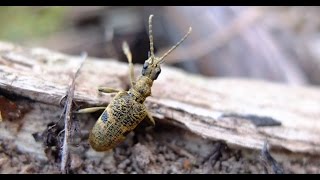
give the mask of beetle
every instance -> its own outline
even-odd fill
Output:
[[[99,91],[105,93],[117,93],[107,107],[92,107],[78,110],[77,113],[89,113],[104,109],[103,112],[96,122],[89,134],[89,143],[94,150],[100,152],[112,149],[125,140],[125,135],[135,129],[136,127],[142,120],[147,119],[154,126],[156,123],[144,104],[147,97],[151,95],[151,88],[154,82],[158,77],[161,72],[161,68],[160,65],[164,62],[164,58],[184,41],[191,32],[192,28],[190,26],[188,33],[175,45],[170,49],[161,57],[155,57],[154,52],[152,30],[152,21],[153,15],[149,15],[149,29],[150,51],[149,58],[144,62],[140,77],[134,83],[134,72],[131,53],[128,45],[125,41],[122,46],[122,49],[129,63],[129,76],[131,87],[128,91],[121,90],[105,87],[98,88]]]

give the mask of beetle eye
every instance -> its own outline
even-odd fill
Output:
[[[148,62],[145,62],[143,66],[143,69],[147,69],[149,64]]]
[[[146,71],[148,67],[149,63],[147,62],[145,62],[143,66],[142,73],[142,75],[145,75],[146,73]]]
[[[156,73],[158,76],[161,72],[161,69],[160,68],[156,70],[158,71]]]
[[[161,72],[161,69],[159,68],[155,70],[157,71],[156,72],[154,80],[156,80]]]

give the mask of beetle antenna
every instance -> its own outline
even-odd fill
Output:
[[[150,46],[151,60],[151,64],[153,63],[152,60],[153,62],[154,52],[153,37],[152,32],[152,21],[153,15],[152,13],[149,17],[149,34]]]
[[[190,33],[191,33],[192,29],[193,28],[189,27],[189,30],[181,40],[169,50],[160,58],[159,62],[160,64],[164,62],[164,60],[162,60],[176,48],[187,38]]]

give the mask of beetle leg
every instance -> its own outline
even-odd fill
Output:
[[[108,93],[116,93],[120,91],[122,91],[117,89],[106,87],[99,87],[98,90],[99,92]]]
[[[147,109],[146,113],[147,111],[147,119],[150,124],[154,127],[155,125],[155,121],[150,113],[150,111],[149,113]]]
[[[76,113],[91,113],[95,112],[99,110],[106,109],[106,107],[93,107],[89,108],[80,109],[77,111],[74,112]]]
[[[132,88],[134,84],[134,70],[132,60],[132,55],[129,47],[127,43],[128,42],[123,42],[122,49],[127,58],[129,65],[129,77],[131,85]]]

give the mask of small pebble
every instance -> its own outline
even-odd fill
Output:
[[[166,161],[163,155],[164,154],[159,154],[157,158],[158,159],[160,163],[165,163]]]
[[[318,174],[319,172],[319,168],[314,166],[311,166],[306,168],[306,172],[309,174]]]
[[[147,165],[149,165],[150,162],[153,157],[154,160],[153,154],[146,146],[139,143],[138,143],[133,147],[132,154],[132,155],[135,159],[137,163],[140,168],[145,169]]]
[[[131,172],[132,171],[132,167],[131,166],[127,166],[126,170],[127,172]]]
[[[74,170],[78,169],[79,168],[83,165],[83,161],[80,157],[79,155],[75,154],[71,154],[71,169]]]
[[[9,160],[10,159],[6,156],[2,157],[0,157],[0,167],[7,163]]]
[[[119,169],[125,169],[126,166],[127,168],[127,165],[131,162],[130,159],[125,159],[125,160],[121,162],[118,166]]]
[[[28,174],[26,173],[31,174],[35,172],[35,167],[34,166],[29,164],[30,165],[23,166],[21,169],[20,174]]]

